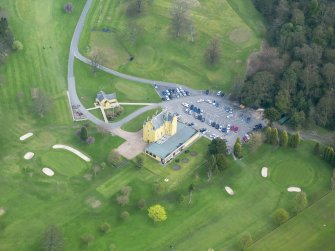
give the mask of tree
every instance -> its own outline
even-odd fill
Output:
[[[270,127],[266,127],[265,131],[266,143],[271,143],[272,133],[272,128]]]
[[[284,130],[280,132],[280,134],[279,143],[281,147],[286,147],[288,144],[288,134],[286,130]]]
[[[220,154],[216,154],[215,157],[216,159],[217,171],[220,171],[221,172],[228,167],[227,156],[225,154],[221,153]]]
[[[189,200],[188,204],[191,204],[192,200],[192,197],[194,189],[194,185],[192,184],[191,183],[188,189],[189,193]]]
[[[299,194],[298,192],[295,198],[295,212],[298,213],[300,212],[307,207],[308,203],[307,197],[305,192],[300,192]]]
[[[171,11],[171,27],[174,34],[177,37],[181,36],[181,35],[186,29],[189,23],[189,5],[187,1],[183,0],[174,0]]]
[[[101,55],[100,51],[93,51],[91,57],[91,67],[92,71],[94,74],[95,75],[99,68],[99,65],[103,64],[102,63],[102,53]]]
[[[120,218],[125,221],[126,220],[128,219],[130,215],[129,212],[125,211],[124,211],[120,214]]]
[[[248,232],[246,233],[241,236],[239,244],[240,244],[240,248],[243,250],[245,250],[250,246],[253,244],[253,240],[250,233]]]
[[[167,218],[166,212],[164,207],[158,204],[157,204],[153,206],[151,206],[148,210],[148,216],[155,222],[161,222],[166,220]]]
[[[252,152],[254,152],[262,145],[263,141],[263,136],[262,134],[258,132],[255,132],[251,134],[249,142],[250,148]]]
[[[270,142],[271,141],[270,143],[273,145],[278,145],[279,141],[278,135],[278,131],[277,128],[273,128],[271,134],[271,138]]]
[[[264,117],[269,120],[270,124],[271,127],[273,125],[271,124],[275,121],[276,121],[280,119],[280,114],[277,109],[273,108],[268,108],[270,109],[265,109],[264,113]]]
[[[281,225],[285,223],[289,218],[289,214],[285,209],[281,208],[280,208],[276,210],[274,215],[274,219],[276,223],[276,224]]]
[[[333,169],[333,174],[331,180],[331,189],[334,190],[335,190],[335,169]]]
[[[320,143],[318,142],[316,142],[313,149],[313,153],[316,155],[320,155],[321,150],[320,149]]]
[[[212,178],[213,174],[216,170],[218,170],[217,162],[216,157],[215,155],[210,155],[209,157],[208,164],[205,166],[207,166],[207,170],[208,182],[210,182]]]
[[[73,4],[70,2],[69,2],[65,4],[64,7],[64,11],[69,14],[73,12]]]
[[[216,37],[212,39],[209,44],[206,51],[206,58],[207,62],[211,65],[214,65],[218,63],[220,56],[220,40]]]
[[[146,206],[146,201],[144,199],[140,199],[138,202],[138,205],[139,209],[143,210]]]
[[[60,231],[56,226],[52,225],[46,229],[46,230],[42,239],[41,248],[44,251],[54,251],[61,250],[63,246],[63,237]]]
[[[47,112],[51,110],[52,106],[52,101],[49,96],[45,93],[43,91],[39,90],[36,95],[36,96],[33,100],[33,109],[35,113],[41,117],[45,117],[44,116]]]
[[[113,150],[109,153],[108,158],[108,162],[113,165],[116,166],[117,166],[121,163],[122,159],[120,154],[117,152],[115,151],[117,150]]]
[[[95,177],[96,175],[101,169],[101,167],[96,163],[95,162],[92,166],[92,170],[94,174]]]
[[[109,232],[111,228],[110,224],[109,224],[106,222],[102,223],[99,227],[100,231],[104,234],[108,233]]]
[[[86,143],[89,144],[94,144],[95,142],[95,138],[93,136],[89,136],[88,138],[87,136]]]
[[[236,140],[235,144],[234,145],[234,155],[238,158],[242,158],[242,146],[240,142],[240,138],[238,137]]]
[[[94,241],[95,237],[91,234],[86,234],[82,236],[81,235],[81,239],[83,243],[87,246],[89,246],[90,243]]]
[[[124,206],[128,204],[129,202],[129,196],[127,195],[118,195],[117,198],[117,202],[120,206]]]
[[[140,170],[142,168],[144,163],[144,159],[142,155],[138,155],[135,160],[136,164],[136,165]]]
[[[23,46],[22,42],[18,41],[20,40],[15,40],[12,45],[12,49],[16,51],[20,51],[23,50]]]
[[[132,187],[130,186],[126,186],[122,187],[120,191],[122,195],[129,196],[132,190]]]
[[[84,141],[86,141],[88,138],[88,132],[86,127],[84,125],[82,128],[81,126],[80,134],[80,138]]]
[[[208,152],[210,155],[214,155],[219,154],[221,153],[226,155],[227,153],[227,146],[225,141],[219,138],[216,138],[212,140],[208,147]]]
[[[296,134],[291,135],[290,140],[290,146],[293,148],[297,148],[300,142],[300,137],[299,133],[294,133]]]

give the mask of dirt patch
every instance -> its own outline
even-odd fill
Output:
[[[182,163],[188,163],[189,161],[189,159],[188,158],[184,158],[183,160],[182,158]]]
[[[6,212],[4,208],[0,208],[0,216],[3,216],[5,213]]]
[[[194,151],[191,151],[190,154],[192,156],[197,156],[198,153]]]
[[[229,34],[229,38],[232,42],[237,43],[242,43],[247,42],[250,38],[250,33],[247,29],[243,28],[236,28]]]
[[[98,208],[102,205],[101,201],[96,199],[97,198],[91,197],[87,199],[86,202],[90,207],[94,209]]]
[[[181,166],[177,165],[175,165],[174,167],[173,165],[173,170],[177,171],[181,169]]]

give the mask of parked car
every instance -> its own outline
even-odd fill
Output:
[[[207,96],[209,94],[209,90],[206,90],[205,93]]]

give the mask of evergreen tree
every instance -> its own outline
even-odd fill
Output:
[[[266,139],[265,138],[266,143],[271,143],[272,128],[270,127],[266,127],[265,131],[265,135]]]
[[[278,145],[279,140],[278,137],[278,132],[277,128],[273,128],[271,133],[271,137],[270,142],[272,145]]]
[[[280,132],[280,146],[285,147],[287,146],[288,142],[288,135],[286,131],[287,130],[284,130]]]
[[[320,143],[318,142],[316,142],[314,147],[313,151],[315,155],[320,155]]]
[[[242,158],[242,146],[240,142],[240,138],[238,137],[236,140],[235,144],[234,145],[234,155],[238,158]]]
[[[86,141],[88,137],[88,134],[87,129],[84,125],[81,129],[80,134],[80,138],[84,141]]]
[[[300,137],[299,133],[294,133],[296,134],[291,135],[290,140],[290,146],[293,148],[297,148],[300,142]]]

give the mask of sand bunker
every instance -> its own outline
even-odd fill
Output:
[[[167,182],[170,180],[167,178],[165,178],[164,181]]]
[[[290,187],[286,189],[288,190],[286,191],[291,192],[301,192],[301,188],[297,187]]]
[[[84,161],[89,162],[90,160],[91,159],[79,151],[69,146],[63,145],[57,144],[59,145],[55,145],[54,144],[53,149],[64,149],[69,151],[75,154],[79,157],[83,159]]]
[[[234,195],[234,192],[230,187],[226,186],[225,188],[226,192],[230,195]]]
[[[24,159],[29,160],[33,158],[34,154],[33,152],[28,152],[24,155]]]
[[[268,175],[268,168],[267,167],[263,167],[261,171],[262,178],[263,177],[267,177]]]
[[[47,167],[44,167],[42,170],[43,173],[48,176],[53,176],[54,175],[54,171]]]
[[[20,137],[20,141],[23,141],[33,136],[33,133],[30,132]]]
[[[229,35],[229,39],[233,42],[238,43],[242,43],[247,42],[250,38],[250,32],[245,28],[240,27],[242,28],[237,28],[232,31]]]
[[[0,208],[0,216],[4,215],[6,211],[5,210],[4,208]]]

